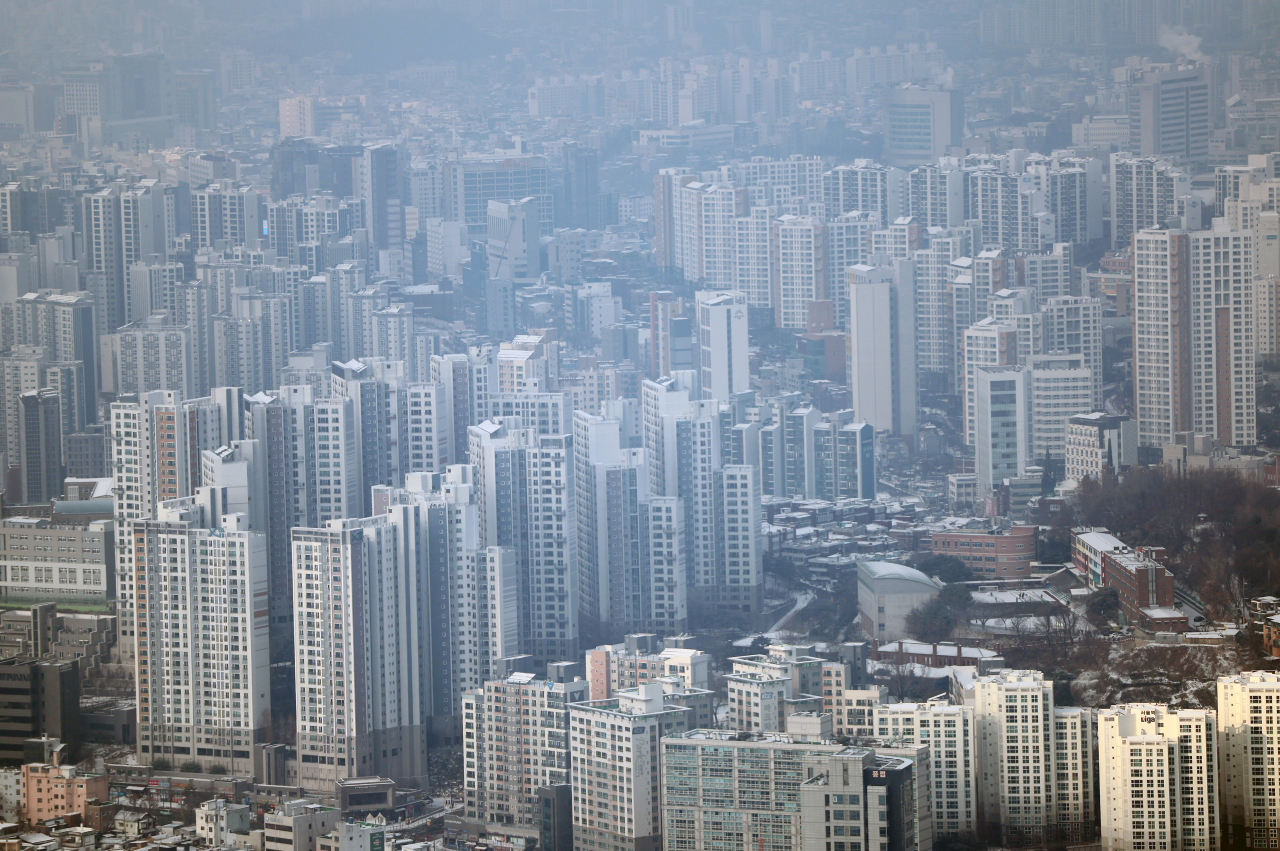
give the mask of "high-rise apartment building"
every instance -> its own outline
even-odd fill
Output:
[[[576,513],[575,460],[572,434],[539,434],[535,428],[522,428],[518,417],[499,422],[488,420],[470,428],[470,460],[479,470],[481,513],[485,546],[512,548],[517,562],[520,652],[534,657],[535,664],[542,665],[578,656],[578,543]]]
[[[1270,847],[1270,821],[1280,814],[1275,782],[1280,771],[1265,755],[1265,747],[1275,740],[1280,724],[1280,674],[1264,671],[1247,671],[1240,674],[1219,677],[1217,685],[1218,755],[1216,766],[1208,751],[1215,743],[1205,730],[1204,742],[1188,742],[1193,746],[1203,746],[1204,762],[1180,763],[1180,771],[1194,774],[1205,791],[1202,800],[1195,800],[1196,813],[1181,812],[1184,818],[1194,815],[1195,825],[1183,823],[1183,829],[1195,829],[1196,847],[1209,848],[1215,826],[1221,824],[1222,844],[1231,847]],[[1215,818],[1215,798],[1208,792],[1215,768],[1219,784],[1220,818]],[[1203,816],[1198,812],[1202,806],[1206,811]]]
[[[1219,759],[1217,749],[1219,734],[1216,712],[1204,709],[1174,709],[1162,704],[1125,704],[1098,711],[1097,720],[1101,840],[1104,851],[1127,851],[1164,847],[1168,849],[1219,849],[1222,837],[1218,830]],[[1200,810],[1207,810],[1206,824],[1198,825]]]
[[[1135,316],[1134,321],[1134,409],[1138,425],[1140,445],[1156,446],[1171,442],[1175,433],[1192,430],[1194,407],[1191,382],[1193,355],[1196,348],[1191,338],[1193,307],[1191,287],[1190,237],[1185,233],[1177,230],[1144,229],[1133,235]]]
[[[434,599],[427,569],[430,525],[416,504],[390,504],[387,513],[366,518],[333,520],[318,528],[294,528],[291,536],[298,765],[298,785],[310,790],[328,790],[340,778],[376,775],[416,784],[425,781],[433,665],[437,664],[430,626],[440,600]],[[365,660],[370,648],[377,648],[377,665]]]
[[[98,352],[95,319],[96,306],[92,297],[86,292],[61,293],[41,291],[22,294],[14,303],[14,335],[16,344],[45,347],[52,362],[81,362],[86,383],[81,390],[82,397],[75,404],[83,409],[86,422],[97,422]]]
[[[1212,435],[1224,446],[1253,446],[1257,441],[1256,416],[1256,359],[1254,295],[1254,235],[1251,231],[1228,229],[1226,219],[1216,218],[1210,230],[1189,233],[1191,293],[1191,367],[1192,423],[1195,433]]]
[[[663,739],[687,731],[692,710],[667,699],[662,683],[641,684],[635,689],[621,690],[608,699],[584,701],[570,705],[570,749],[571,781],[574,788],[574,851],[605,848],[617,851],[642,851],[662,845],[662,817]]]
[[[462,695],[464,760],[466,764],[464,798],[467,817],[495,823],[519,826],[537,825],[541,817],[537,794],[540,787],[571,782],[570,706],[588,699],[587,681],[568,675],[571,663],[551,663],[547,679],[524,672],[513,672],[502,678],[491,680]]]
[[[822,220],[811,216],[798,216],[789,214],[778,217],[771,225],[771,289],[776,325],[781,328],[802,329],[807,327],[809,304],[827,298],[828,271],[827,231]]]
[[[216,388],[210,396],[182,401],[173,391],[154,391],[134,397],[125,397],[111,404],[109,426],[109,460],[115,498],[115,523],[122,530],[128,521],[153,519],[162,502],[192,495],[202,483],[202,451],[228,445],[244,437],[239,392],[234,388]],[[145,592],[145,563],[135,563],[131,536],[123,533],[117,537],[118,588],[122,662],[132,662],[135,643],[135,603],[144,601],[136,595]]]
[[[977,829],[978,761],[978,741],[973,707],[951,704],[939,698],[925,703],[888,704],[874,707],[874,735],[883,742],[929,746],[931,755],[934,829],[936,835],[968,835]]]
[[[683,631],[688,625],[688,568],[686,562],[684,504],[678,497],[651,497],[644,449],[622,448],[620,422],[576,411],[574,423],[576,529],[580,595],[579,608],[583,631],[594,636],[617,636],[627,632],[654,629]]]
[[[1153,157],[1137,157],[1114,153],[1111,158],[1111,232],[1113,248],[1123,248],[1129,245],[1133,235],[1144,229],[1162,227],[1178,216],[1178,201],[1191,193],[1191,178],[1189,174],[1175,167],[1167,161]]]
[[[103,386],[117,395],[138,394],[154,391],[173,391],[180,399],[194,395],[194,358],[191,326],[173,324],[166,314],[153,314],[141,322],[125,325],[106,339],[109,364],[104,364]]]
[[[1043,843],[1059,837],[1066,841],[1086,841],[1094,837],[1094,720],[1092,710],[1072,707],[1059,708],[1054,705],[1053,684],[1037,671],[1006,670],[969,681],[961,689],[964,705],[974,708],[979,787],[977,791],[979,834],[996,838],[1008,845]]]
[[[1228,230],[1223,219],[1215,219],[1213,228],[1205,231],[1144,230],[1134,235],[1135,291],[1135,408],[1140,444],[1154,446],[1173,441],[1172,435],[1184,431],[1209,434],[1225,445],[1250,446],[1257,442],[1254,394],[1254,357],[1247,355],[1253,335],[1253,241],[1251,232]]]
[[[271,722],[267,611],[258,604],[267,591],[267,556],[265,535],[248,531],[244,515],[210,516],[209,491],[192,497],[171,500],[159,508],[154,519],[130,520],[120,538],[127,539],[136,591],[138,730],[139,760],[147,765],[161,760],[199,763],[204,771],[218,764],[235,773],[253,773],[252,746],[262,740]]]
[[[697,351],[699,360],[700,382],[703,398],[727,403],[734,396],[750,389],[750,372],[748,358],[748,346],[747,297],[741,292],[697,291],[695,307],[698,323]]]
[[[712,401],[691,399],[696,374],[681,371],[674,376],[643,383],[641,390],[643,440],[649,471],[651,496],[678,497],[685,506],[686,559],[689,566],[690,601],[742,611],[756,611],[761,603],[763,575],[759,529],[761,484],[759,467],[751,465],[723,465],[719,442],[718,405]]]
[[[881,165],[868,160],[855,160],[853,164],[838,166],[825,174],[823,197],[829,217],[857,211],[874,214],[878,219],[877,227],[884,227],[906,212],[905,199],[906,173],[900,169]]]
[[[888,431],[896,436],[915,433],[917,419],[914,270],[911,260],[895,261],[892,269],[858,265],[849,269],[849,339],[846,372],[849,378],[853,407],[860,417],[878,431]]]

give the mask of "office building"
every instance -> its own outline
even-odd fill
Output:
[[[115,596],[115,536],[110,521],[95,520],[85,526],[57,524],[45,519],[16,516],[0,521],[3,537],[0,541],[0,557],[10,564],[0,571],[0,598],[7,606],[18,606],[50,600],[104,606]],[[46,551],[33,549],[37,537],[57,537],[58,549]]]
[[[1212,125],[1211,111],[1213,95],[1209,68],[1204,64],[1150,65],[1136,72],[1131,83],[1128,101],[1129,131],[1129,150],[1140,156],[1167,158],[1191,164],[1204,162],[1209,154],[1209,138]]]
[[[172,500],[158,508],[154,519],[131,520],[122,537],[128,537],[138,604],[136,626],[139,761],[149,765],[159,760],[199,763],[204,771],[221,764],[233,773],[251,773],[253,743],[262,741],[271,722],[267,612],[254,602],[268,591],[266,536],[247,530],[247,517],[236,514],[214,519],[210,490],[192,497]]]
[[[44,737],[61,741],[74,754],[83,738],[80,710],[80,666],[77,660],[60,661],[43,656],[18,656],[0,660],[0,677],[4,678],[8,688],[4,730],[0,735],[0,764],[15,767],[27,762],[27,740]]]
[[[530,282],[536,280],[543,271],[540,258],[541,251],[538,219],[539,211],[538,199],[532,196],[517,200],[489,200],[487,208],[488,225],[487,230],[488,276],[495,280]]]
[[[848,269],[849,332],[847,373],[854,412],[877,431],[886,431],[895,435],[915,434],[917,419],[914,271],[910,261],[895,261],[893,268],[877,268],[859,264]]]
[[[604,848],[620,851],[643,851],[662,843],[662,817],[665,738],[688,730],[691,710],[666,699],[662,683],[646,683],[633,690],[622,690],[608,699],[583,701],[570,705],[570,741],[571,779],[575,794],[574,841],[575,851]]]
[[[958,92],[947,90],[928,90],[915,86],[900,86],[890,90],[886,97],[887,129],[885,143],[884,159],[888,165],[900,167],[925,165],[948,153],[950,148],[961,145],[964,124],[963,99]]]
[[[993,488],[1005,479],[1023,476],[1031,456],[1030,432],[1031,410],[1031,373],[1023,367],[978,367],[975,372],[975,409],[974,426],[975,470],[977,477],[978,499],[990,497]]]
[[[584,679],[566,676],[572,664],[554,662],[550,668],[553,678],[541,678],[527,672],[513,672],[503,678],[487,681],[479,688],[463,693],[461,704],[464,715],[464,759],[467,765],[464,792],[466,816],[492,823],[526,827],[538,824],[541,818],[538,788],[571,782],[570,706],[588,698],[588,686]],[[523,759],[527,750],[531,761]]]
[[[549,166],[545,157],[528,154],[518,139],[515,148],[490,154],[452,155],[443,161],[444,219],[464,223],[472,239],[487,239],[488,215],[488,201],[531,198],[537,198],[539,233],[550,235],[554,222]]]

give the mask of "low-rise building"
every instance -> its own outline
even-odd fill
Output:
[[[913,664],[933,668],[941,668],[953,665],[975,666],[983,675],[1006,666],[1004,660],[996,651],[986,648],[961,646],[951,642],[926,643],[907,640],[902,640],[884,644],[875,651],[874,659],[892,664]]]
[[[1176,607],[1174,577],[1166,566],[1168,556],[1162,547],[1138,547],[1133,549],[1124,548],[1103,553],[1103,586],[1116,590],[1123,613],[1130,624],[1151,632],[1185,632],[1188,628],[1187,616]]]
[[[934,599],[943,587],[942,583],[914,568],[890,562],[878,561],[860,561],[858,567],[858,601],[861,627],[864,634],[878,643],[906,637],[906,619],[911,610]]]
[[[1103,554],[1110,551],[1123,550],[1128,546],[1104,528],[1079,527],[1073,529],[1072,544],[1072,559],[1075,566],[1083,575],[1091,588],[1095,590],[1103,588]]]
[[[105,799],[108,794],[108,778],[101,774],[80,774],[74,765],[33,763],[22,766],[22,817],[28,822],[36,822],[59,817],[75,812],[83,813],[85,806],[89,801]]]
[[[337,808],[321,805],[305,799],[282,803],[275,811],[265,814],[263,819],[264,833],[264,851],[314,851],[317,838],[330,832],[338,822],[341,814]]]
[[[222,798],[214,798],[203,803],[196,811],[195,833],[209,846],[218,846],[235,843],[233,834],[247,839],[250,828],[250,809],[248,805],[234,803]]]
[[[1037,529],[1033,526],[1013,526],[1009,528],[994,528],[983,530],[952,530],[934,532],[932,536],[933,553],[956,556],[972,570],[976,578],[1019,578],[1031,576],[1031,564],[1036,560]]]

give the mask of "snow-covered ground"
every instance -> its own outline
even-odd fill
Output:
[[[762,633],[753,634],[739,639],[732,642],[733,646],[740,647],[749,647],[757,637],[763,637],[769,640],[775,640],[783,636],[786,631],[781,628],[792,616],[800,611],[816,598],[816,592],[805,590],[796,597],[793,605],[769,630]]]

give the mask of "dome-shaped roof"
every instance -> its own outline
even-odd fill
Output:
[[[930,586],[935,589],[939,589],[944,586],[940,581],[928,576],[916,568],[892,562],[882,561],[859,561],[859,571],[865,571],[872,579],[898,579]]]

